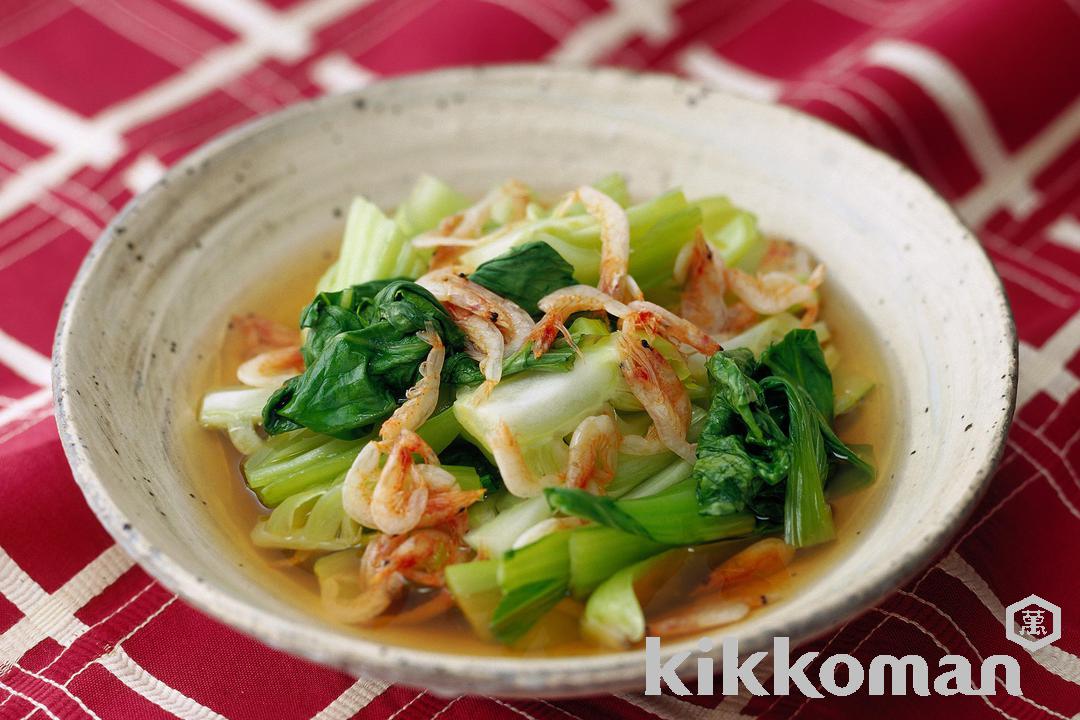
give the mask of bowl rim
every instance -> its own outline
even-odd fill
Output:
[[[462,655],[383,643],[325,628],[306,627],[215,588],[151,544],[108,494],[99,474],[108,468],[95,468],[79,447],[79,427],[68,412],[68,402],[78,402],[68,391],[70,380],[67,359],[70,320],[105,250],[118,240],[118,231],[146,204],[166,192],[169,181],[255,136],[332,103],[351,103],[365,98],[377,87],[405,87],[437,80],[449,86],[490,76],[538,85],[551,80],[582,81],[591,76],[629,83],[647,81],[668,82],[689,94],[723,96],[730,102],[788,115],[791,121],[804,123],[897,175],[954,225],[943,230],[960,231],[964,241],[973,244],[993,279],[992,292],[997,303],[988,321],[999,324],[1011,350],[1005,383],[1006,405],[999,413],[987,456],[970,478],[967,489],[945,521],[908,550],[889,572],[854,592],[830,598],[789,631],[793,645],[824,635],[883,599],[924,568],[961,527],[983,495],[993,472],[1002,457],[1017,401],[1018,340],[1014,317],[1001,279],[982,244],[949,203],[915,172],[861,139],[794,108],[718,91],[702,82],[656,72],[640,72],[619,68],[570,68],[540,64],[514,63],[493,65],[453,67],[377,81],[375,85],[347,93],[313,98],[250,120],[211,139],[178,161],[151,187],[131,199],[94,240],[75,277],[64,302],[54,338],[52,361],[52,381],[55,417],[63,448],[75,479],[93,512],[118,545],[159,583],[206,614],[272,647],[330,666],[389,680],[439,689],[515,697],[565,697],[629,689],[644,674],[640,649],[592,655],[539,657],[528,656]]]

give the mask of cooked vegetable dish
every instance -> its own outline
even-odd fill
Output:
[[[761,234],[755,217],[719,196],[690,200],[678,189],[633,204],[622,176],[612,175],[546,203],[521,181],[506,181],[473,204],[435,177],[423,176],[391,216],[363,197],[351,203],[338,259],[325,273],[294,329],[253,314],[234,317],[231,326],[247,351],[235,374],[241,385],[207,392],[199,413],[203,426],[224,432],[242,456],[242,475],[264,509],[250,537],[315,575],[324,609],[341,622],[364,625],[430,623],[457,612],[485,641],[533,649],[581,639],[601,647],[628,648],[649,635],[689,634],[739,620],[775,597],[767,579],[784,571],[799,550],[834,540],[833,498],[872,483],[869,447],[847,445],[835,432],[835,418],[854,409],[873,385],[857,373],[833,373],[840,361],[820,306],[826,269],[795,243]],[[649,598],[691,565],[698,568],[683,598],[657,613],[647,611]]]

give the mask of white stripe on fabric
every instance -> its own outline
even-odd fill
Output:
[[[740,713],[747,701],[740,697],[724,697],[715,708],[702,707],[679,699],[673,696],[649,696],[625,693],[616,697],[665,720],[736,720],[747,717]]]
[[[613,0],[610,8],[581,23],[571,32],[564,37],[561,43],[546,57],[551,62],[567,65],[586,65],[594,62],[623,45],[633,36],[641,34],[654,43],[660,43],[672,37],[676,30],[676,20],[671,9],[680,4],[680,0]]]
[[[1004,627],[1005,607],[986,582],[971,565],[966,562],[957,552],[952,551],[937,565],[940,569],[960,581],[989,611],[992,616]],[[1080,657],[1051,645],[1036,651],[1028,651],[1034,661],[1056,676],[1080,686]],[[1052,602],[1054,598],[1046,598]]]
[[[294,61],[311,51],[311,38],[304,28],[279,17],[274,10],[255,0],[230,0],[226,3],[219,0],[181,0],[183,4],[214,20],[237,34],[265,47],[276,57],[286,61]]]
[[[310,720],[348,720],[357,712],[365,707],[388,688],[388,684],[373,679],[358,679],[355,683],[319,712]]]
[[[1020,343],[1020,364],[1017,403],[1020,408],[1039,391],[1044,390],[1060,403],[1065,402],[1080,386],[1080,381],[1066,365],[1080,346],[1080,312],[1078,312],[1056,331],[1054,335],[1040,348],[1036,348],[1026,343]]]
[[[0,95],[4,100],[0,105],[0,118],[21,132],[45,143],[75,154],[98,167],[105,167],[120,155],[123,145],[117,135],[97,126],[64,107],[0,72]]]
[[[24,614],[28,614],[33,607],[47,599],[48,595],[35,580],[31,578],[0,546],[0,592]]]
[[[135,194],[143,192],[159,180],[165,172],[166,168],[157,158],[152,155],[144,153],[138,156],[136,160],[130,165],[124,173],[124,183]]]
[[[783,91],[783,83],[747,69],[723,58],[706,46],[698,44],[690,47],[680,55],[677,61],[680,69],[688,75],[718,89],[751,98],[766,101],[776,101]]]
[[[970,636],[957,622],[954,617],[945,612],[941,607],[914,593],[901,590],[897,594],[905,596],[925,606],[935,612],[951,625],[953,629],[957,632],[971,650],[980,665],[984,662],[984,656]],[[1022,695],[1018,699],[1063,720],[1071,720],[1068,716],[1063,715]],[[1006,683],[999,677],[995,676],[994,681],[1003,687]]]
[[[1002,171],[1009,161],[1009,154],[997,132],[985,107],[974,88],[956,67],[944,57],[927,47],[900,40],[886,39],[875,43],[866,50],[866,62],[888,68],[905,76],[921,87],[948,117],[983,178],[989,178]],[[1029,184],[1030,178],[1024,178],[1021,186],[1005,200],[1020,214],[1025,214],[1037,205],[1037,193]]]
[[[150,702],[183,720],[227,720],[226,718],[168,685],[147,671],[127,654],[122,648],[117,647],[96,661],[100,665],[111,673],[128,687]]]
[[[209,91],[224,85],[257,66],[274,49],[262,42],[246,39],[209,53],[180,73],[131,98],[114,105],[94,118],[71,128],[73,135],[49,155],[20,167],[19,172],[0,187],[0,220],[19,210],[49,187],[62,181],[88,161],[107,162],[123,151],[123,145],[112,141],[139,123],[155,119],[197,99]],[[312,0],[291,11],[280,15],[279,22],[299,32],[312,29],[367,4],[371,0]],[[35,117],[28,109],[40,106],[33,92],[9,80],[21,98],[30,93],[29,98],[15,107],[25,123],[35,122]],[[63,125],[64,120],[55,120],[50,133],[59,134],[55,127]],[[12,96],[5,85],[0,84],[0,96]],[[6,102],[0,105],[0,117],[4,117]],[[210,0],[197,0],[211,4]]]
[[[54,680],[36,672],[31,671],[21,666],[17,666],[19,671],[45,684],[52,686],[63,695],[69,698],[93,720],[102,720],[99,716],[85,704],[84,700],[73,693],[65,686],[61,685]]]
[[[51,382],[51,364],[47,357],[0,330],[0,363],[6,366],[22,378],[34,384],[41,386],[49,386]]]
[[[177,600],[177,596],[172,596],[166,600],[154,611],[149,615],[135,627],[128,632],[118,641],[114,645],[113,652],[123,646],[121,645],[141,630],[159,616]],[[91,666],[101,661],[103,657],[96,657],[91,659],[78,670],[72,674],[70,678],[65,682],[65,686],[70,685],[74,680]]]
[[[0,429],[12,423],[33,418],[46,409],[51,409],[52,397],[51,389],[44,388],[10,402],[0,409]]]
[[[365,87],[377,78],[376,74],[359,65],[343,53],[336,52],[329,54],[312,64],[310,71],[311,79],[324,91],[330,93],[337,93],[351,91]]]
[[[35,709],[23,716],[22,720],[29,717],[38,711],[42,712],[54,720],[60,720],[50,709],[39,701],[33,698],[15,690],[0,680],[0,688],[5,690],[33,705]]]
[[[0,550],[0,591],[25,615],[0,636],[0,667],[9,666],[46,637],[50,637],[67,647],[87,630],[87,626],[73,614],[110,585],[133,565],[133,561],[115,544],[104,551],[49,596],[7,554]]]
[[[1072,216],[1067,215],[1060,218],[1048,227],[1046,231],[1048,237],[1055,243],[1061,246],[1080,252],[1080,220]]]
[[[991,176],[983,179],[979,186],[969,193],[957,204],[957,208],[966,221],[973,225],[978,226],[991,216],[998,207],[1010,197],[1023,196],[1030,180],[1074,142],[1080,133],[1080,97],[1058,115],[1047,127],[1012,156],[1007,165]]]
[[[570,31],[572,26],[566,19],[543,4],[523,3],[518,0],[484,0],[489,4],[501,7],[526,21],[555,40],[559,40]]]
[[[949,648],[932,632],[927,628],[915,620],[891,611],[877,607],[869,611],[879,613],[888,618],[894,619],[917,628],[924,634],[945,654],[949,653]],[[1019,720],[1019,719],[993,704],[988,696],[979,696],[982,701],[990,708],[1009,720]],[[803,705],[798,709],[800,710],[804,707],[807,699],[803,699]],[[792,719],[800,713],[797,711],[791,717]]]

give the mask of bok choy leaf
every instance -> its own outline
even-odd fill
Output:
[[[572,265],[565,260],[547,243],[535,241],[517,247],[496,258],[483,263],[470,275],[470,279],[497,294],[514,302],[531,315],[537,315],[540,311],[537,305],[538,301],[555,290],[575,284]]]

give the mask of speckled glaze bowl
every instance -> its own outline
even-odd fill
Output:
[[[513,175],[552,193],[618,169],[628,173],[633,191],[646,196],[680,184],[691,196],[722,192],[758,214],[768,231],[799,239],[828,265],[831,290],[855,301],[869,326],[865,341],[883,349],[895,422],[887,430],[896,452],[879,490],[881,508],[844,553],[794,597],[713,635],[737,637],[744,655],[785,634],[795,642],[823,633],[873,604],[924,566],[970,512],[1001,453],[1013,409],[1017,366],[1015,332],[1002,286],[977,242],[944,201],[901,165],[838,131],[791,110],[728,96],[673,77],[528,66],[444,71],[380,83],[361,92],[303,104],[246,125],[193,153],[123,211],[93,246],[65,304],[55,344],[54,384],[59,428],[74,475],[104,526],[149,573],[201,610],[277,648],[349,671],[443,691],[553,697],[643,687],[644,662],[640,651],[569,657],[481,657],[388,645],[339,630],[271,591],[266,574],[240,561],[235,540],[218,526],[192,456],[198,392],[192,370],[239,300],[267,274],[287,272],[296,259],[323,247],[341,222],[334,211],[359,192],[391,208],[419,173],[431,171],[472,194]],[[665,655],[691,648],[690,640],[664,644]]]

